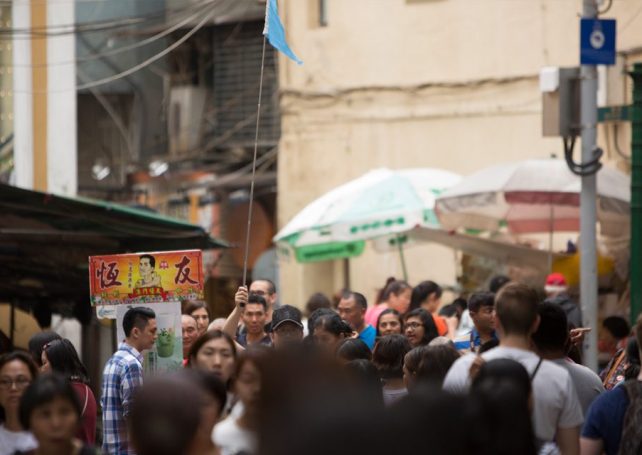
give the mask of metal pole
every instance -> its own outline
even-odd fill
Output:
[[[406,263],[403,250],[403,240],[401,235],[397,235],[397,239],[396,239],[399,251],[400,259],[401,264],[402,268],[403,277],[404,281],[408,281],[408,275],[407,270]]]
[[[634,84],[633,91],[633,100],[631,114],[631,128],[632,132],[631,153],[632,160],[631,191],[631,202],[630,206],[631,220],[630,271],[629,275],[630,287],[630,318],[631,324],[635,324],[637,317],[642,311],[642,180],[642,63],[636,63],[630,75],[633,79]]]
[[[596,230],[597,215],[596,204],[596,174],[582,176],[582,187],[580,201],[580,296],[583,318],[583,326],[593,328],[586,336],[584,346],[584,364],[594,371],[598,369],[597,346],[597,275]],[[582,162],[586,163],[594,159],[594,151],[596,144],[597,108],[597,67],[593,65],[581,65],[580,75],[581,97],[581,132]],[[583,18],[596,18],[598,10],[596,0],[583,0]]]
[[[343,261],[343,266],[344,288],[347,289],[351,289],[350,274],[350,259],[348,258],[344,258]]]
[[[264,36],[263,41],[261,62],[259,88],[256,123],[254,147],[252,166],[252,177],[250,189],[247,226],[245,248],[244,255],[243,270],[242,285],[249,287],[247,282],[248,262],[250,246],[253,208],[254,198],[254,193],[258,147],[261,107],[261,102],[263,87],[263,79],[265,63],[266,47],[266,42],[267,38]]]

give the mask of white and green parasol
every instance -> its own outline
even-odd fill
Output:
[[[293,251],[298,262],[310,262],[354,257],[360,255],[365,247],[365,241],[386,236],[400,236],[416,227],[439,228],[439,222],[434,211],[435,200],[440,193],[458,183],[461,179],[458,175],[444,170],[428,168],[417,168],[400,170],[376,169],[325,194],[308,205],[291,220],[274,238],[279,245]]]

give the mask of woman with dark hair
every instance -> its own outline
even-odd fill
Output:
[[[317,319],[323,316],[332,315],[337,315],[336,311],[329,308],[318,308],[312,312],[307,320],[307,329],[309,339],[308,341],[312,340],[314,334],[315,326]]]
[[[46,455],[87,455],[97,453],[94,449],[74,437],[80,423],[81,405],[78,401],[77,394],[69,381],[62,376],[54,373],[40,376],[26,389],[20,402],[19,414],[21,425],[32,432],[38,443],[38,448],[30,451],[20,451],[15,453]]]
[[[236,345],[229,335],[221,331],[207,332],[196,340],[189,351],[187,365],[188,367],[211,372],[226,384],[231,379],[237,358],[237,354]]]
[[[402,334],[402,321],[399,312],[393,309],[387,309],[382,311],[378,318],[376,326],[377,334],[376,332],[377,338],[388,335],[397,334]]]
[[[353,331],[347,322],[343,321],[337,313],[329,315],[324,315],[316,319],[314,326],[313,338],[316,345],[322,348],[327,354],[334,355],[340,342],[352,335]]]
[[[212,435],[212,439],[222,455],[233,455],[241,453],[250,455],[258,453],[258,439],[257,434],[259,429],[261,405],[261,393],[262,385],[267,369],[267,359],[268,351],[264,348],[258,346],[244,352],[240,355],[235,369],[233,381],[233,389],[243,406],[238,416],[231,415],[215,426]]]
[[[230,390],[231,382],[237,360],[237,352],[236,345],[229,335],[221,331],[216,330],[214,331],[208,331],[197,339],[190,349],[188,356],[186,367],[201,370],[212,373],[225,384],[229,391],[224,415],[228,414],[236,403],[236,399]]]
[[[0,454],[11,454],[18,450],[25,451],[31,450],[37,447],[37,442],[33,436],[21,422],[19,416],[19,404],[25,390],[38,374],[38,369],[31,356],[23,352],[12,352],[0,356]]]
[[[55,332],[51,331],[43,331],[33,335],[29,340],[28,345],[28,349],[34,361],[39,368],[42,366],[41,357],[43,347],[48,343],[52,341],[63,339],[60,335]]]
[[[445,336],[448,332],[448,326],[444,318],[438,315],[439,308],[443,291],[441,287],[435,282],[428,280],[418,284],[412,291],[410,306],[410,311],[417,309],[422,308],[428,312],[432,316],[440,336]]]
[[[423,355],[423,351],[427,348],[420,345],[410,350],[404,357],[403,370],[403,376],[404,384],[410,393],[417,383],[416,375]]]
[[[441,387],[445,377],[453,363],[461,356],[452,344],[441,344],[443,345],[428,346],[423,349],[421,358],[416,371],[416,383],[431,384]]]
[[[374,347],[372,362],[379,372],[380,377],[383,383],[383,394],[384,402],[387,406],[392,404],[404,397],[408,393],[403,380],[403,364],[405,355],[410,351],[412,347],[406,338],[401,335],[389,335],[381,338]]]
[[[81,425],[78,430],[76,437],[87,444],[94,445],[95,441],[97,410],[97,406],[94,394],[89,386],[89,379],[87,371],[79,358],[77,353],[72,343],[67,339],[61,339],[52,341],[44,346],[41,359],[42,363],[41,372],[54,372],[60,374],[70,381],[76,392],[81,405]]]
[[[502,455],[522,454],[527,455],[533,455],[537,453],[536,441],[531,421],[532,401],[532,392],[531,379],[526,369],[517,361],[510,359],[495,359],[482,364],[472,381],[471,390],[471,397],[478,401],[480,407],[479,426],[475,425],[471,437],[477,438],[480,447],[485,449],[484,453]],[[541,453],[555,453],[542,449]]]
[[[415,347],[422,345],[426,345],[439,335],[433,318],[426,310],[419,308],[408,312],[404,317],[404,334],[412,346]]]
[[[365,319],[366,323],[375,326],[380,314],[385,310],[389,308],[396,310],[401,314],[407,313],[409,307],[412,288],[406,281],[389,278],[385,286],[382,290],[375,306],[369,308],[366,312]]]
[[[199,333],[199,335],[203,335],[207,330],[210,323],[210,312],[207,306],[206,302],[199,300],[194,300],[192,301],[186,301],[183,308],[182,313],[183,314],[192,316],[197,322],[197,326]]]
[[[340,362],[345,363],[360,359],[370,361],[372,358],[372,353],[364,341],[360,339],[347,338],[341,341],[337,350],[337,356]]]

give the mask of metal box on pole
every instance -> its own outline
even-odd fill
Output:
[[[542,107],[543,113],[542,117],[543,137],[570,137],[579,135],[580,119],[580,98],[579,67],[564,68],[556,67],[543,68],[540,74],[540,89],[542,93]]]

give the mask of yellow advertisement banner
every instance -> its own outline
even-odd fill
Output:
[[[202,299],[204,282],[201,250],[187,250],[181,251],[142,253],[102,256],[93,256],[89,258],[90,285],[91,302],[92,306],[111,306],[116,305],[173,302],[187,300]]]

